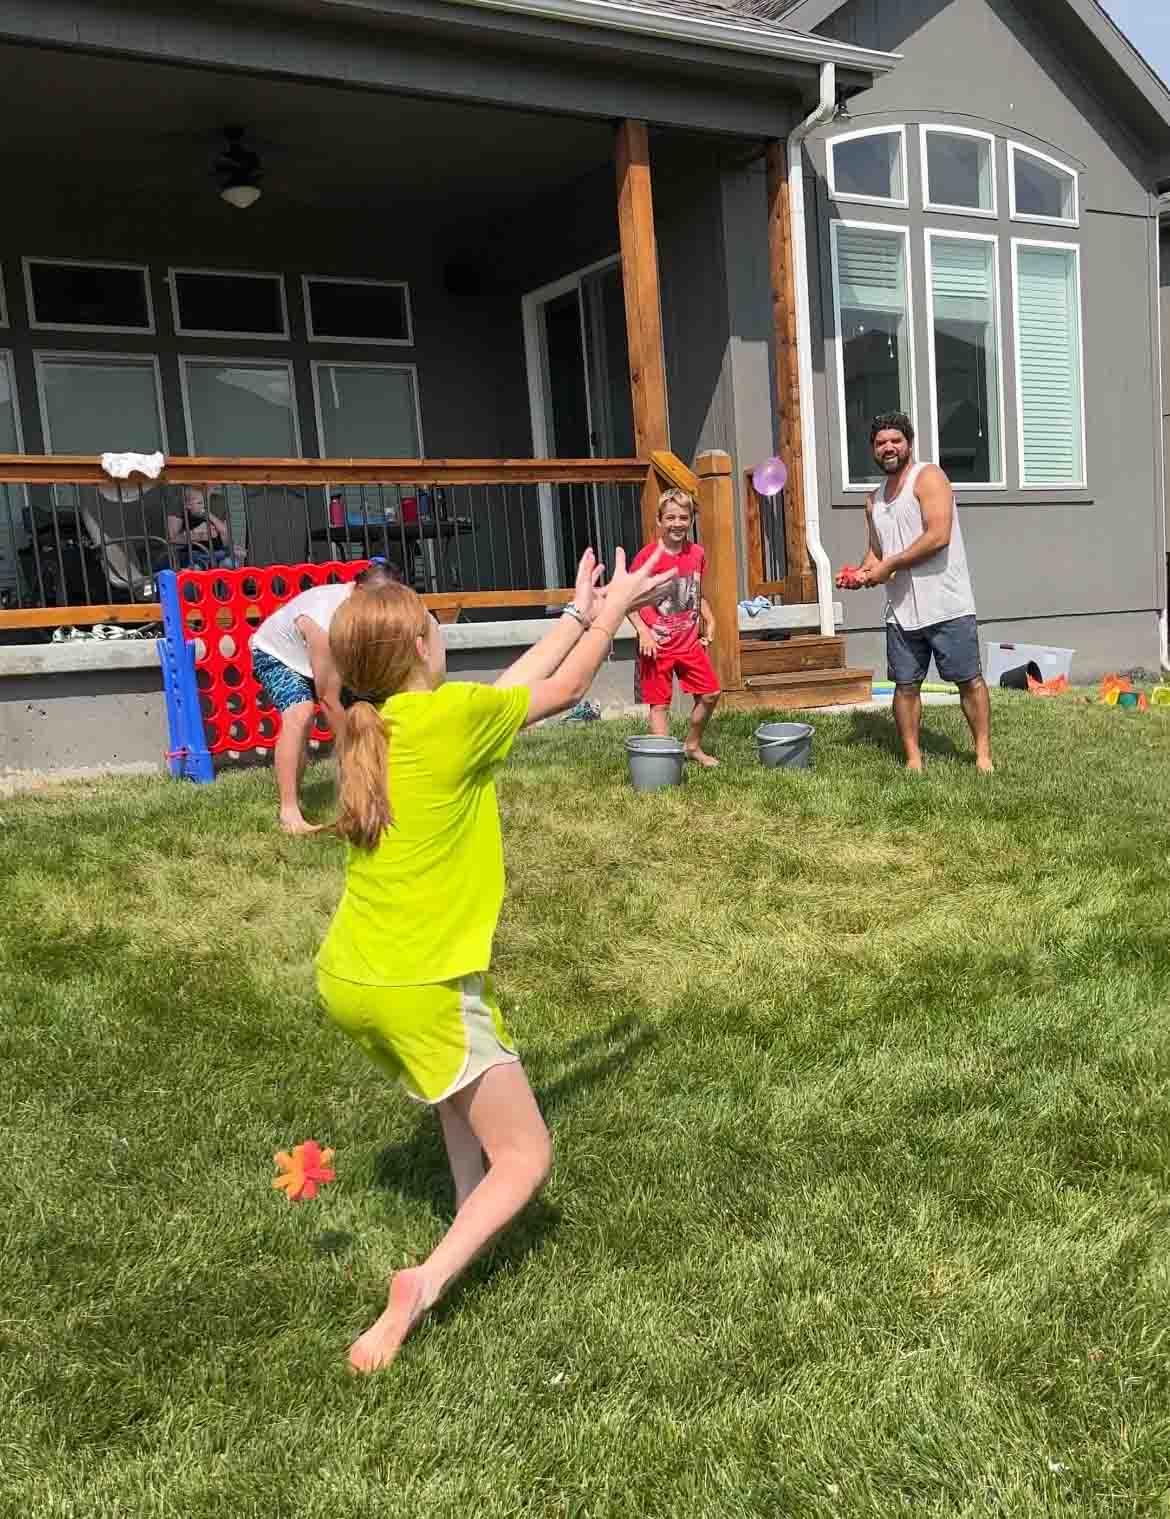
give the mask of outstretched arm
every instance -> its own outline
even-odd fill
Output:
[[[500,675],[494,683],[497,688],[505,689],[523,685],[531,685],[552,675],[576,644],[584,630],[582,623],[570,614],[565,612],[543,637]],[[588,623],[604,602],[604,596],[598,596],[598,586],[605,567],[597,565],[594,553],[590,548],[580,562],[574,594],[574,604]]]
[[[675,569],[663,574],[654,573],[659,554],[654,554],[635,573],[626,572],[624,553],[620,548],[616,551],[613,577],[599,606],[594,600],[592,551],[582,560],[582,571],[588,564],[591,598],[585,611],[590,624],[587,630],[577,627],[573,646],[553,674],[532,683],[527,725],[531,725],[576,705],[586,693],[598,670],[609,654],[613,638],[630,612],[653,599],[663,585],[676,577]],[[577,588],[581,590],[580,573]]]
[[[881,560],[881,546],[876,534],[872,517],[874,496],[867,497],[865,508],[866,544],[866,551],[858,569],[863,573],[876,569]]]

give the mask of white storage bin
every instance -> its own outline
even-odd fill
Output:
[[[1003,673],[1033,661],[1041,669],[1043,680],[1048,681],[1062,675],[1071,680],[1071,667],[1075,649],[1017,643],[989,642],[985,647],[984,676],[989,686],[998,686]]]

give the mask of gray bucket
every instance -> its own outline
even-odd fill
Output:
[[[670,737],[642,736],[629,738],[625,742],[632,783],[635,791],[647,792],[682,783],[685,759],[683,743]]]
[[[758,754],[761,764],[768,768],[813,768],[812,745],[814,730],[811,725],[800,723],[768,723],[760,726],[755,733]]]

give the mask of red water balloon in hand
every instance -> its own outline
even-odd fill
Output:
[[[855,590],[863,587],[860,567],[849,565],[844,565],[835,581],[837,588],[845,590]]]

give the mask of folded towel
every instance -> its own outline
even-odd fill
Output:
[[[165,466],[165,457],[160,451],[148,455],[130,452],[120,453],[106,452],[101,457],[102,470],[112,479],[126,480],[134,473],[156,481]]]
[[[745,599],[739,602],[739,609],[749,616],[753,618],[761,613],[772,609],[772,604],[769,598],[761,595],[749,600]]]

